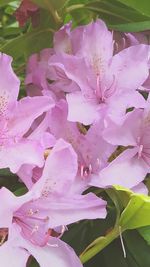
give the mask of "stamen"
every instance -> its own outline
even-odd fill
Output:
[[[125,259],[127,255],[126,256],[126,252],[123,239],[121,230],[121,226],[119,226],[119,234],[122,248],[124,257]]]
[[[96,159],[97,162],[98,167],[100,164],[100,159],[98,157],[97,160]]]
[[[93,165],[89,164],[89,171],[91,175],[92,170],[92,166]]]
[[[39,226],[37,225],[36,224],[32,230],[31,235],[32,235],[39,230]]]
[[[54,247],[58,247],[58,245],[57,244],[53,244],[47,243],[47,246]]]
[[[143,145],[140,145],[138,153],[138,159],[141,157],[143,149]]]
[[[101,94],[100,81],[100,75],[97,75],[97,80],[96,81],[97,87],[95,91],[95,93],[98,99],[99,97],[99,100],[102,96]]]
[[[49,155],[51,151],[51,149],[46,149],[44,152],[44,157],[46,160]]]
[[[84,166],[82,164],[81,167],[80,172],[82,178],[84,175]]]

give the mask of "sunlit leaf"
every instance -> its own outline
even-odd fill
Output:
[[[150,225],[150,197],[144,195],[134,194],[130,196],[132,197],[131,198],[127,206],[123,212],[121,216],[119,224],[120,224],[123,229],[133,229],[138,228],[144,226]]]

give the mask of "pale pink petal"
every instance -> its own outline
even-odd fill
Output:
[[[43,194],[48,194],[52,192],[56,192],[60,194],[61,194],[68,191],[72,184],[75,178],[77,171],[77,156],[71,145],[63,140],[64,139],[59,139],[48,157],[46,161],[42,177],[41,178],[35,185],[33,188],[34,191],[38,191],[42,193]]]
[[[2,105],[4,104],[7,106],[11,102],[16,101],[18,96],[20,83],[19,79],[17,77],[13,71],[11,65],[12,61],[12,57],[9,56],[2,53],[0,53],[0,74],[1,72],[0,79],[0,100],[1,98],[0,105],[0,110],[4,108]]]
[[[83,36],[80,54],[85,58],[86,62],[92,66],[96,73],[97,74],[98,74],[102,77],[106,70],[106,67],[113,54],[113,41],[112,34],[107,28],[105,23],[101,20],[97,20],[94,22],[92,22],[84,27]]]
[[[79,195],[75,194],[74,196],[68,196],[67,198],[67,194],[62,197],[58,200],[55,196],[50,197],[49,200],[50,205],[49,214],[50,221],[49,222],[49,226],[52,228],[62,225],[67,225],[74,222],[85,219],[92,219],[105,218],[107,213],[106,210],[106,201],[103,200],[91,193],[88,194],[84,195]]]
[[[32,245],[31,243],[25,240],[20,236],[16,243],[17,243],[17,245],[26,249],[37,261],[39,263],[40,267],[51,267],[49,266],[56,267],[82,267],[82,265],[79,259],[71,247],[70,247],[65,243],[59,239],[57,238],[50,237],[48,244],[44,247],[40,247]],[[21,267],[23,266],[19,266],[17,267]],[[12,266],[15,267],[17,266]]]
[[[29,189],[31,189],[34,183],[33,182],[32,178],[33,172],[34,167],[35,169],[35,165],[23,164],[25,165],[22,165],[18,172],[17,173],[17,174],[21,180],[26,186]]]
[[[131,188],[133,192],[140,194],[143,194],[148,195],[148,189],[145,184],[141,182],[142,183],[140,183],[137,185]]]
[[[120,91],[131,90],[135,90],[139,88],[144,82],[147,78],[149,73],[148,68],[148,57],[149,47],[146,45],[136,45],[123,50],[119,53],[117,54],[113,57],[110,69],[113,75],[116,77],[117,81],[117,87]]]
[[[119,95],[115,95],[111,98],[109,103],[108,104],[109,109],[108,109],[107,113],[110,118],[115,122],[120,125],[124,122],[126,113],[126,110],[129,108],[145,108],[146,104],[146,102],[144,98],[139,92],[130,90],[132,91],[129,92],[128,90],[128,93],[122,93]]]
[[[99,174],[99,178],[94,179],[91,181],[91,185],[99,187],[109,187],[113,185],[120,185],[129,188],[131,188],[135,186],[144,180],[145,176],[146,175],[148,171],[148,167],[147,166],[142,159],[138,159],[135,155],[137,154],[138,150],[138,148],[132,148],[134,149],[129,149],[124,152],[109,164],[108,167],[104,168]]]
[[[125,122],[120,125],[119,125],[110,120],[108,121],[107,122],[107,127],[104,129],[103,134],[104,139],[110,143],[114,145],[130,146],[128,145],[136,146],[138,141],[138,136],[142,135],[141,134],[141,120],[143,116],[143,111],[140,109],[138,109],[128,113],[127,114],[124,121]]]
[[[71,247],[69,246],[64,242],[57,238],[50,237],[48,242],[46,246],[44,247],[35,246],[30,242],[22,238],[21,233],[21,228],[14,224],[10,230],[9,241],[4,244],[0,249],[4,247],[2,253],[0,251],[0,255],[6,251],[4,246],[8,247],[10,247],[10,243],[12,246],[11,251],[14,251],[14,256],[21,258],[18,254],[16,253],[20,251],[20,254],[23,255],[22,261],[19,262],[24,262],[26,258],[27,259],[30,254],[36,259],[40,266],[41,267],[51,267],[49,266],[58,267],[82,267],[82,265],[79,259]],[[23,265],[13,265],[11,267],[26,267]],[[2,267],[10,267],[10,264],[5,266]],[[24,254],[22,253],[25,252]]]
[[[15,247],[12,242],[7,241],[6,243],[1,246],[0,247],[0,262],[2,267],[26,267],[27,259],[28,261],[29,254],[25,249],[21,248]]]
[[[94,104],[96,103],[91,103],[91,102],[84,98],[83,94],[80,92],[75,92],[73,93],[67,94],[66,98],[68,103],[68,120],[71,121],[76,122],[80,122],[84,124],[85,125],[90,125],[94,120],[98,119],[98,105]]]
[[[80,89],[83,90],[91,90],[88,79],[90,76],[91,80],[90,78],[91,85],[93,79],[91,69],[88,67],[83,58],[67,54],[57,54],[53,56],[52,56],[49,61],[49,68],[51,72],[51,79],[53,80],[60,81],[62,84],[62,90],[66,92],[74,92],[76,87],[76,91]],[[76,86],[75,88],[74,84],[72,88],[71,82],[75,82]],[[71,84],[71,88],[69,88],[70,86]]]
[[[9,133],[15,135],[15,134],[20,135],[18,134],[22,135],[25,134],[30,127],[34,120],[42,114],[47,111],[51,109],[54,105],[54,103],[52,99],[48,97],[42,96],[36,97],[26,97],[22,99],[14,106],[13,107],[13,114],[8,125],[9,129]]]
[[[67,244],[60,240],[56,238],[50,238],[49,243],[43,248],[35,247],[29,244],[30,243],[26,244],[26,248],[34,257],[37,261],[39,263],[40,267],[50,267],[51,264],[54,267],[82,267],[82,265],[79,259],[71,247],[70,248]]]
[[[26,202],[31,200],[32,198],[32,192],[30,192],[21,197],[17,197],[11,192],[7,189],[3,187],[4,188],[0,189],[0,203],[3,203],[3,205],[0,205],[0,228],[5,228],[10,227],[12,223],[12,219],[14,211],[15,211],[22,205]]]
[[[23,164],[34,164],[40,166],[38,167],[42,167],[44,160],[43,149],[38,142],[34,141],[26,140],[28,139],[23,139],[23,140],[15,144],[10,145],[6,146],[0,150],[0,168],[10,168],[10,170],[14,173],[18,172],[18,171]]]
[[[64,25],[59,31],[55,33],[54,38],[54,47],[56,52],[59,53],[71,53],[72,51],[71,37],[70,39],[71,32],[70,34],[72,24],[70,21],[69,23]]]

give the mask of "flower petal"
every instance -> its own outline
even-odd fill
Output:
[[[46,161],[42,176],[40,180],[34,185],[33,189],[35,192],[39,192],[39,194],[46,195],[50,193],[56,192],[59,194],[63,194],[63,193],[68,191],[72,184],[75,178],[77,171],[77,156],[73,149],[71,145],[63,140],[64,139],[59,139],[48,157]]]
[[[26,140],[28,139],[24,139],[19,143],[13,144],[2,148],[0,151],[0,168],[10,168],[10,170],[14,173],[18,172],[20,168],[23,164],[34,164],[39,166],[41,168],[44,162],[43,149],[38,142],[34,141]]]
[[[148,195],[148,189],[145,184],[141,182],[142,183],[140,183],[132,188],[132,191],[139,194],[143,194]]]
[[[84,195],[77,195],[77,194],[73,196],[65,196],[58,199],[54,196],[49,199],[50,204],[49,215],[50,219],[49,226],[52,228],[62,225],[67,225],[80,220],[86,219],[90,219],[105,218],[107,213],[106,210],[106,201],[103,200],[91,193]]]
[[[68,120],[71,121],[76,122],[80,122],[84,124],[85,125],[90,125],[94,120],[98,119],[98,105],[96,105],[96,104],[86,100],[82,94],[81,92],[75,92],[67,95],[66,97],[68,104]]]
[[[139,88],[144,82],[147,78],[149,73],[148,62],[148,57],[149,47],[146,45],[135,45],[123,50],[119,53],[114,56],[112,60],[112,64],[111,65],[110,70],[117,80],[117,87],[120,91],[131,90],[135,90]]]
[[[6,243],[1,246],[0,247],[0,261],[3,267],[10,267],[10,263],[11,265],[11,267],[26,267],[26,265],[29,255],[29,253],[25,250],[21,248],[13,247],[13,244],[11,242],[7,241]]]
[[[13,71],[11,65],[12,59],[13,58],[9,56],[2,53],[0,53],[0,71],[1,75],[0,82],[0,110],[1,110],[4,99],[6,101],[6,105],[10,103],[11,102],[16,101],[18,96],[20,83],[19,79],[17,77]]]
[[[35,97],[26,97],[22,99],[14,106],[13,107],[13,114],[10,120],[8,125],[9,129],[9,133],[15,135],[21,135],[23,136],[29,129],[34,120],[42,114],[47,111],[51,109],[54,105],[54,103],[52,99],[48,97],[42,96],[37,96]]]
[[[129,188],[131,188],[137,185],[144,180],[145,176],[148,172],[148,168],[142,159],[139,160],[135,155],[136,155],[137,151],[138,148],[134,148],[132,149],[128,149],[119,156],[108,165],[108,167],[104,168],[99,174],[99,178],[93,179],[90,184],[94,186],[101,187],[101,188],[105,187],[109,187],[113,185],[120,185]]]
[[[8,228],[10,227],[12,223],[12,219],[14,211],[15,211],[22,205],[26,202],[30,200],[31,200],[32,196],[32,192],[30,192],[21,197],[17,197],[11,192],[7,189],[3,187],[4,188],[0,189],[0,203],[4,203],[4,205],[0,205],[0,228]]]

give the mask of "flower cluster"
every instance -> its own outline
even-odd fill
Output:
[[[108,188],[114,185],[120,185],[132,189],[133,191],[147,194],[147,188],[143,182],[150,169],[150,124],[149,71],[150,64],[149,55],[149,45],[140,43],[139,39],[132,35],[128,36],[132,41],[129,46],[126,42],[123,47],[118,45],[118,41],[100,19],[87,25],[71,30],[71,23],[64,25],[54,36],[54,46],[30,57],[27,68],[26,84],[28,96],[18,100],[19,82],[11,67],[11,57],[0,53],[0,121],[1,125],[0,140],[0,168],[9,168],[12,172],[17,174],[21,181],[26,185],[28,193],[18,197],[4,187],[0,189],[0,200],[3,204],[0,208],[0,236],[1,240],[0,253],[1,261],[5,267],[13,266],[18,267],[25,267],[31,254],[42,267],[70,267],[80,267],[82,264],[72,249],[60,239],[69,224],[85,219],[94,219],[105,218],[107,214],[106,207],[107,203],[92,192],[88,193],[91,187]],[[143,92],[147,96],[143,98]]]

